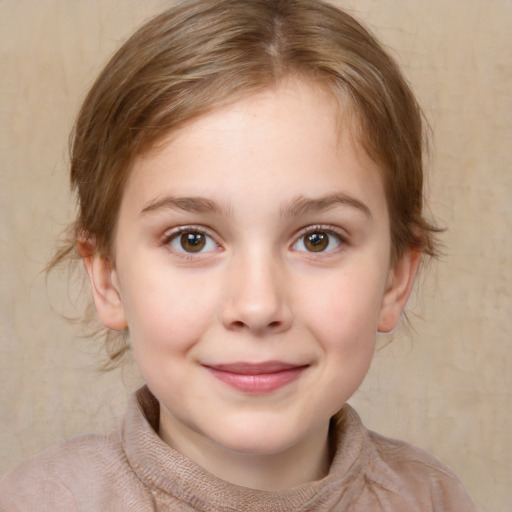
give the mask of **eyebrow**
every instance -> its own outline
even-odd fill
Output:
[[[317,198],[309,198],[305,196],[298,196],[290,201],[280,209],[281,216],[297,216],[325,211],[336,206],[347,206],[358,210],[365,214],[368,218],[372,219],[373,217],[369,208],[366,204],[359,200],[343,193],[335,193]],[[212,213],[222,215],[231,215],[232,211],[229,207],[213,200],[201,197],[187,197],[165,196],[165,197],[151,201],[142,209],[141,214],[146,214],[168,209],[175,210],[180,210],[195,213]]]
[[[211,213],[229,215],[231,212],[229,207],[209,199],[201,197],[185,197],[165,196],[165,197],[151,201],[142,209],[141,214],[145,214],[163,210],[181,210],[194,213]]]
[[[316,213],[324,211],[337,206],[347,206],[359,210],[363,213],[370,219],[373,219],[372,213],[366,204],[359,200],[343,193],[335,193],[317,198],[310,198],[303,196],[299,196],[293,199],[281,209],[281,215],[286,216],[298,216],[310,213]]]

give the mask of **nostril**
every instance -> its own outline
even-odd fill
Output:
[[[231,323],[231,327],[237,329],[243,329],[247,327],[249,327],[249,325],[242,321],[238,320]],[[278,329],[282,325],[282,321],[272,321],[266,325],[266,329],[273,330]]]

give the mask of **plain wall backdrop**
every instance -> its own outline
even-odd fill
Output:
[[[399,329],[390,345],[378,351],[366,382],[352,400],[368,427],[386,435],[406,439],[443,458],[459,475],[484,512],[510,512],[512,508],[512,152],[512,0],[339,0],[334,3],[353,12],[371,28],[398,59],[425,109],[434,133],[429,186],[432,212],[448,230],[443,237],[445,257],[422,274],[419,290],[409,305],[412,330]],[[111,430],[124,410],[127,393],[139,384],[133,367],[107,374],[97,372],[101,356],[100,342],[82,337],[82,331],[59,316],[75,311],[66,304],[77,295],[73,288],[68,292],[66,273],[57,273],[46,282],[43,270],[60,231],[73,217],[74,206],[68,190],[66,142],[80,101],[107,58],[138,25],[171,2],[160,0],[2,0],[0,8],[0,475],[24,457],[73,435]]]

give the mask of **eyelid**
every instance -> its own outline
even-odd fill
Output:
[[[222,245],[217,241],[218,236],[213,235],[209,229],[198,225],[182,225],[166,230],[161,240],[161,244],[178,256],[189,259],[196,258],[210,254],[215,251],[210,251],[193,253],[189,253],[185,251],[177,251],[170,246],[171,242],[184,233],[199,233],[211,239],[216,244],[217,248],[222,248]]]
[[[347,231],[339,227],[327,224],[316,224],[310,225],[300,229],[292,238],[297,239],[309,233],[320,231],[332,234],[339,237],[342,240],[347,241],[349,237]]]
[[[294,236],[291,246],[292,249],[297,244],[300,239],[309,234],[317,232],[321,232],[326,233],[335,237],[339,240],[340,245],[348,245],[348,240],[349,236],[346,231],[336,226],[319,224],[317,225],[313,225],[307,226],[298,231]],[[319,256],[323,254],[324,256],[329,253],[333,252],[339,247],[337,247],[328,251],[320,251],[316,253],[308,251],[296,251],[299,252],[306,252],[310,255],[317,255]]]

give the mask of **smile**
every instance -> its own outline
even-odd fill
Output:
[[[214,377],[233,388],[246,393],[269,393],[285,386],[298,379],[303,372],[308,368],[308,364],[299,366],[277,361],[272,361],[260,364],[244,363],[223,364],[210,366],[204,365]]]

